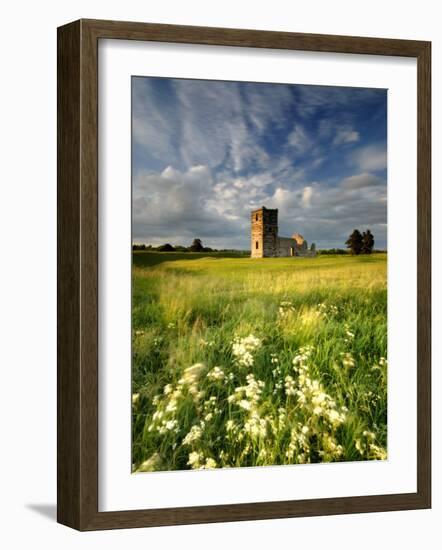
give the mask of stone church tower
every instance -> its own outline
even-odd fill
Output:
[[[312,257],[316,256],[316,248],[314,242],[309,251],[307,242],[302,235],[296,233],[291,237],[283,237],[278,235],[278,209],[268,209],[264,206],[251,212],[251,258],[293,257],[295,256]]]
[[[251,212],[251,258],[275,257],[277,253],[278,223],[278,209],[267,209],[265,206]]]

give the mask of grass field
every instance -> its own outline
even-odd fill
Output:
[[[252,259],[236,255],[143,252],[133,253],[133,389],[132,458],[134,471],[172,470],[381,459],[386,459],[387,423],[387,258],[385,254],[366,256],[320,256],[313,258]]]

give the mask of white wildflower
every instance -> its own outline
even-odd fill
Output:
[[[183,376],[180,380],[179,383],[183,385],[190,385],[194,384],[198,381],[201,374],[205,367],[204,363],[198,363],[191,366],[192,367],[187,367],[184,371]]]
[[[295,395],[296,393],[296,389],[295,382],[292,376],[288,375],[285,378],[285,391],[287,395]]]
[[[159,469],[161,462],[161,458],[159,454],[155,453],[145,461],[138,467],[136,471],[139,472],[150,472]]]
[[[212,469],[217,468],[217,464],[215,460],[212,458],[207,458],[205,463],[203,469]]]
[[[134,405],[139,401],[140,395],[139,393],[136,393],[132,395],[132,404],[134,404]]]
[[[166,412],[175,412],[177,409],[177,400],[175,399],[171,399],[166,406]]]
[[[225,376],[224,372],[220,367],[216,366],[214,368],[207,373],[207,378],[214,381],[220,380],[224,380]]]
[[[161,397],[160,395],[155,395],[152,400],[152,404],[155,406],[157,406],[159,404]]]
[[[189,455],[187,464],[191,466],[193,469],[197,469],[200,467],[200,463],[203,459],[204,458],[202,454],[198,452],[194,451],[189,454]]]
[[[236,337],[232,344],[232,352],[235,357],[236,361],[239,366],[249,367],[253,366],[254,362],[253,354],[261,345],[261,341],[253,335],[248,336],[244,338]]]
[[[244,400],[240,400],[239,403],[238,403],[240,407],[246,410],[250,410],[251,408],[251,404],[248,400],[242,399]]]
[[[167,421],[165,425],[166,429],[170,431],[174,429],[177,425],[177,420],[174,419],[172,420]]]
[[[200,439],[202,434],[202,430],[200,426],[194,425],[187,434],[183,440],[183,445],[189,445],[196,441]]]

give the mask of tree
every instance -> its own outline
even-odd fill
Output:
[[[175,251],[174,247],[168,243],[161,245],[157,248],[158,251],[165,252],[171,252]]]
[[[375,241],[373,235],[369,229],[366,230],[368,231],[363,232],[362,237],[362,244],[361,253],[366,254],[371,254],[373,250]]]
[[[359,230],[355,229],[349,237],[345,244],[347,245],[347,248],[349,248],[352,254],[357,255],[361,254],[362,244],[362,236]]]
[[[203,251],[203,247],[201,239],[197,238],[195,238],[192,244],[189,248],[190,251],[193,252],[201,252]]]

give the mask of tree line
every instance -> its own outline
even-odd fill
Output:
[[[325,250],[319,250],[318,253],[324,256],[328,254],[337,255],[350,253],[355,255],[364,254],[370,254],[381,251],[374,250],[374,246],[375,242],[374,237],[370,230],[368,229],[362,233],[357,229],[355,229],[345,243],[348,250],[336,248]],[[155,247],[151,245],[139,244],[132,244],[132,250],[143,250],[165,252],[231,252],[231,250],[219,250],[203,246],[201,239],[195,238],[189,247],[178,245],[172,246],[169,242]]]
[[[208,247],[203,246],[201,239],[195,238],[190,246],[186,247],[181,245],[172,246],[169,242],[155,247],[151,245],[139,244],[133,244],[132,247],[133,250],[145,250],[165,252],[217,252],[219,250]]]
[[[350,252],[355,255],[364,254],[370,254],[373,252],[375,240],[373,235],[369,229],[368,229],[362,233],[356,228],[349,237],[345,243]]]

